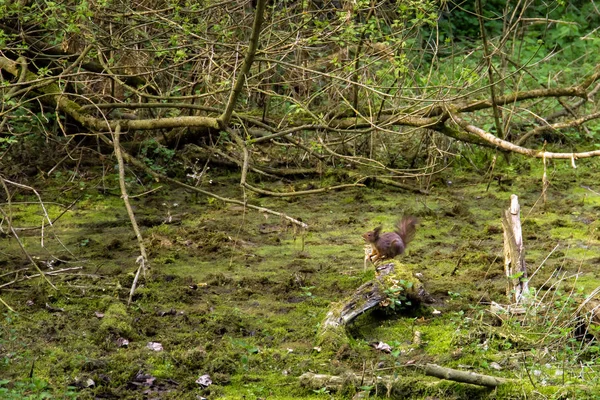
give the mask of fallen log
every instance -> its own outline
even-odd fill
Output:
[[[392,376],[379,375],[373,376],[365,376],[364,374],[346,373],[342,375],[338,375],[316,374],[311,372],[303,373],[299,378],[300,385],[307,388],[316,390],[324,387],[328,390],[335,391],[339,391],[348,386],[358,389],[367,385],[384,392],[396,392],[405,393],[406,391],[403,386],[407,384],[403,381],[406,375],[397,373]],[[489,389],[495,388],[501,385],[510,383],[515,384],[515,380],[480,374],[443,367],[436,364],[427,363],[427,364],[407,366],[428,376],[460,383],[465,383],[478,386]],[[424,385],[431,386],[432,382],[420,382]],[[400,376],[404,377],[401,379],[397,378]]]
[[[464,371],[443,367],[436,364],[428,363],[417,367],[421,370],[428,376],[432,376],[441,379],[449,380],[462,383],[466,383],[493,388],[494,388],[503,384],[512,381],[502,378],[480,374],[468,371]]]

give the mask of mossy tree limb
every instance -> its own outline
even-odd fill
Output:
[[[300,386],[315,390],[325,387],[329,391],[342,391],[350,385],[357,389],[362,386],[372,386],[374,390],[389,394],[402,393],[404,398],[409,390],[416,392],[431,391],[432,388],[442,383],[422,380],[410,379],[407,383],[405,374],[397,374],[393,376],[377,375],[371,377],[349,372],[342,375],[314,374],[310,371],[299,376]],[[418,370],[422,371],[425,375],[435,377],[443,380],[474,385],[480,387],[471,386],[472,390],[476,391],[493,389],[505,384],[515,383],[515,380],[507,379],[447,368],[428,363],[423,365],[413,366]]]
[[[41,82],[37,75],[31,72],[25,72],[26,77],[25,81],[34,84],[35,92],[40,94],[40,100],[43,104],[54,107],[68,115],[83,126],[94,131],[114,131],[119,124],[123,130],[149,130],[164,129],[182,127],[203,127],[218,130],[219,127],[217,118],[201,116],[183,116],[155,119],[151,119],[129,120],[125,119],[119,120],[109,120],[102,118],[97,118],[87,113],[87,110],[74,101],[68,98],[69,94],[63,92],[57,83],[55,83],[53,78],[46,78]],[[21,80],[21,76],[19,71],[20,65],[16,62],[4,56],[0,56],[0,69],[7,72]],[[44,80],[49,83],[43,84]]]
[[[332,349],[337,348],[349,341],[344,328],[353,320],[360,315],[371,309],[376,308],[386,297],[383,286],[378,280],[372,280],[362,285],[355,291],[353,295],[341,302],[332,304],[324,320],[321,324],[319,332],[317,336],[317,345],[326,347]]]

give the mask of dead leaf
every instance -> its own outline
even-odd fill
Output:
[[[374,346],[375,349],[385,352],[390,353],[392,349],[390,345],[386,343],[382,342],[380,342],[375,345]]]
[[[163,347],[161,343],[157,342],[148,342],[147,344],[147,348],[154,351],[158,352],[163,351]]]
[[[196,383],[202,387],[205,388],[211,385],[212,383],[212,381],[209,375],[207,374],[203,375],[202,375],[194,382]]]

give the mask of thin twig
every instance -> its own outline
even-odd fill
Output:
[[[0,206],[0,212],[7,221],[9,230],[15,238],[20,247],[30,262],[44,279],[53,289],[57,289],[54,284],[50,281],[34,260],[26,249],[20,238],[16,232],[12,225],[12,221],[2,208]]]
[[[290,197],[310,195],[314,194],[321,193],[343,189],[350,188],[359,188],[366,187],[366,185],[359,183],[349,184],[345,184],[310,190],[287,192],[275,192],[261,189],[246,183],[244,183],[243,186],[251,191],[265,195],[276,197]]]
[[[30,275],[26,275],[20,278],[14,280],[10,282],[0,285],[0,289],[7,287],[15,283],[22,282],[20,281],[29,280],[40,276],[49,275],[53,275],[51,276],[57,275],[63,272],[82,269],[84,267],[68,267],[70,268],[66,268],[58,270],[53,271],[49,271],[45,273],[41,273]]]
[[[112,136],[115,155],[117,158],[119,169],[119,180],[122,197],[123,200],[134,231],[137,239],[140,251],[139,266],[131,288],[127,304],[129,306],[132,300],[140,272],[143,272],[145,277],[146,267],[148,264],[148,259],[142,236],[129,200],[125,183],[125,170],[123,158],[119,141],[119,137],[121,132],[121,126],[118,124]]]
[[[0,275],[0,279],[1,278],[8,275],[17,274],[20,272],[29,270],[29,268],[25,267],[27,268],[22,268],[17,270],[8,272]]]
[[[308,229],[308,225],[300,220],[291,217],[285,214],[263,207],[253,205],[236,199],[226,198],[213,193],[185,183],[156,172],[134,157],[123,150],[120,149],[123,159],[129,163],[142,170],[154,178],[171,183],[189,190],[194,191],[227,203],[236,204],[262,212],[278,216],[304,229]],[[104,136],[100,136],[101,139],[110,143],[110,141]]]
[[[17,312],[11,307],[0,297],[0,302],[12,312],[15,313]]]
[[[25,189],[30,190],[35,194],[39,201],[39,203],[41,207],[45,217],[49,224],[52,225],[53,223],[48,214],[40,195],[34,188],[26,185],[11,181],[1,176],[0,175],[0,180],[2,180],[3,184],[7,183],[17,187]],[[4,189],[8,192],[7,188]]]

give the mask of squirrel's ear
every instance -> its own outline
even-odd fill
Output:
[[[375,228],[374,231],[377,235],[378,234],[381,232],[382,228],[382,226],[379,226]]]

